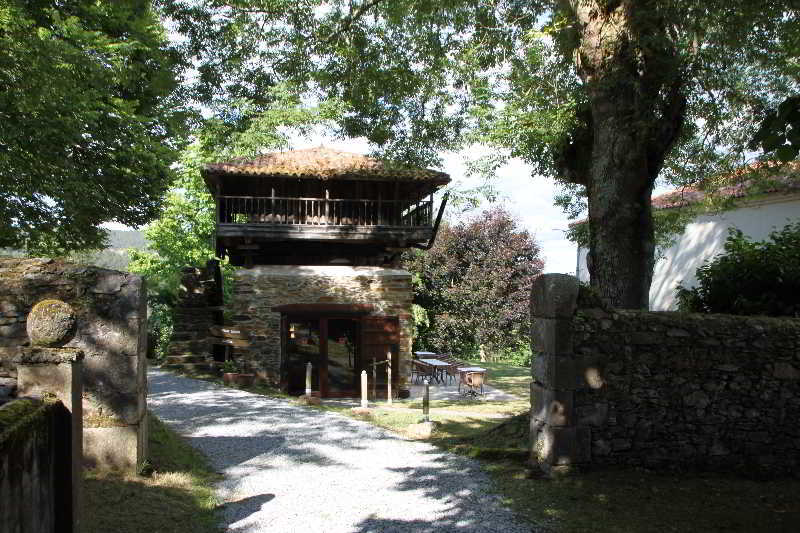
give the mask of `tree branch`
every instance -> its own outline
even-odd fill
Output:
[[[355,22],[363,16],[367,11],[376,6],[384,0],[370,0],[358,7],[354,12],[343,19],[339,28],[326,38],[323,42],[323,44],[329,44],[340,37],[344,33],[348,31],[353,24]]]

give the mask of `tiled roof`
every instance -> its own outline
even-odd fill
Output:
[[[757,180],[751,177],[754,172],[767,171],[774,167],[774,163],[757,163],[746,167],[717,179],[729,184],[713,190],[713,195],[720,198],[741,198],[756,194],[764,194],[789,193],[800,191],[800,162],[793,162],[784,165],[779,173],[769,174],[766,187],[762,184],[754,189]],[[656,209],[665,209],[678,208],[702,202],[707,194],[704,189],[708,183],[702,182],[697,186],[686,186],[651,198],[651,205]],[[568,224],[571,226],[585,223],[588,219],[584,218]]]
[[[252,159],[239,158],[231,161],[207,164],[202,173],[209,175],[243,175],[329,179],[348,178],[377,179],[394,179],[406,181],[434,181],[444,183],[450,182],[448,174],[434,170],[411,167],[354,153],[340,151],[324,147],[267,153]]]
[[[720,198],[740,198],[754,194],[787,193],[796,191],[800,189],[800,163],[790,163],[781,168],[779,173],[766,175],[768,182],[766,186],[760,186],[754,190],[757,180],[751,177],[755,172],[768,171],[773,165],[766,163],[761,163],[748,166],[717,179],[724,185],[713,190],[713,195]],[[706,184],[701,182],[698,186],[688,186],[656,196],[651,199],[652,206],[657,209],[666,209],[683,207],[703,201],[707,194],[704,190]]]

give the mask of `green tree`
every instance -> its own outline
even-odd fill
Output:
[[[414,279],[414,303],[425,310],[425,315],[418,318],[418,344],[422,347],[462,355],[472,355],[482,348],[493,353],[515,351],[528,344],[530,322],[528,310],[530,287],[534,277],[542,271],[543,263],[539,256],[539,247],[528,231],[519,229],[519,222],[501,207],[494,207],[464,222],[442,226],[434,246],[428,252],[416,251],[406,254],[405,266],[412,272]]]
[[[32,0],[10,0],[0,3],[0,220],[0,245],[47,253],[101,247],[106,234],[98,225],[109,220],[137,227],[157,216],[163,194],[172,178],[171,168],[186,118],[177,96],[176,54],[171,51],[164,31],[148,0],[126,0],[117,2]]]
[[[793,56],[799,28],[796,5],[777,0],[577,0],[541,1],[415,0],[311,1],[301,3],[287,0],[205,0],[192,3],[161,1],[163,12],[187,38],[185,48],[201,66],[195,93],[222,98],[225,93],[257,93],[264,84],[247,80],[291,80],[314,92],[338,96],[353,106],[341,124],[344,134],[365,136],[384,153],[417,164],[436,164],[438,151],[459,148],[470,142],[486,142],[498,148],[485,168],[491,172],[506,157],[517,155],[533,165],[537,173],[556,177],[570,190],[568,204],[585,199],[589,215],[592,282],[602,295],[621,307],[646,307],[654,256],[654,227],[649,198],[657,178],[685,183],[743,163],[745,147],[767,110],[797,89],[797,79]]]

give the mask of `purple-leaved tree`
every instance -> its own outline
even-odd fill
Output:
[[[427,325],[424,319],[417,323],[417,346],[461,356],[474,354],[482,348],[488,352],[514,350],[527,344],[529,325],[528,303],[530,286],[535,276],[541,273],[544,263],[539,257],[539,248],[532,235],[526,230],[520,228],[517,220],[501,207],[494,207],[464,222],[442,226],[433,249],[426,252],[415,251],[407,257],[405,265],[414,275],[415,292],[414,302],[426,310]]]

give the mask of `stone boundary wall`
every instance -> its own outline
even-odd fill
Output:
[[[27,316],[33,306],[44,299],[56,299],[70,304],[75,311],[77,323],[73,338],[63,346],[81,350],[85,356],[83,364],[83,441],[84,459],[87,465],[132,471],[146,458],[146,398],[147,388],[146,373],[147,317],[145,284],[141,277],[132,274],[49,259],[0,258],[0,375],[17,376],[17,367],[13,361],[30,343],[26,330]]]
[[[800,334],[800,320],[790,319],[604,309],[582,297],[576,278],[564,275],[544,275],[537,279],[532,290],[533,349],[541,353],[533,363],[531,428],[532,457],[546,472],[557,473],[578,465],[622,465],[666,469],[732,470],[761,475],[800,473]]]
[[[50,533],[54,531],[75,532],[73,520],[73,483],[71,454],[70,415],[59,400],[43,400],[30,398],[20,398],[0,406],[0,485],[0,533],[14,533],[20,531],[35,533]]]
[[[281,359],[280,314],[271,310],[274,306],[288,304],[370,304],[376,306],[373,315],[395,316],[399,318],[400,340],[398,359],[398,389],[407,390],[410,370],[412,331],[413,323],[411,312],[412,297],[411,274],[404,270],[377,267],[324,266],[258,266],[248,269],[236,269],[232,301],[229,307],[233,311],[232,326],[246,328],[250,334],[250,348],[235,348],[236,354],[249,361],[262,377],[275,383],[279,381]]]

